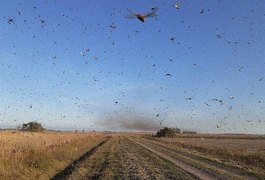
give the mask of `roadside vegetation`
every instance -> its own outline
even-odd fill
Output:
[[[85,133],[63,132],[32,132],[10,131],[4,131],[0,133],[0,179],[49,179],[58,172],[62,170],[69,164],[88,150],[96,145],[105,139],[105,135],[98,133]]]

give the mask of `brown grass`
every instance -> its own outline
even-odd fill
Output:
[[[219,159],[221,161],[235,164],[245,168],[260,172],[265,173],[264,168],[265,170],[265,153],[264,149],[265,145],[265,139],[261,138],[243,136],[238,138],[233,137],[233,138],[225,136],[226,137],[213,137],[209,138],[209,136],[203,136],[202,135],[203,139],[193,136],[189,137],[185,136],[186,137],[170,138],[150,138],[152,139],[166,144],[175,148],[183,148],[200,153],[204,155],[215,159]]]
[[[222,138],[214,139],[216,138],[210,138],[204,137],[203,139],[199,138],[192,138],[194,137],[189,138],[185,137],[186,138],[172,138],[174,139],[165,138],[164,141],[166,141],[184,144],[197,146],[201,146],[211,148],[229,149],[232,150],[240,150],[252,152],[255,151],[262,151],[265,147],[265,139],[240,139]]]
[[[47,179],[51,177],[85,152],[94,146],[105,138],[105,135],[98,133],[85,133],[63,132],[49,132],[37,133],[10,131],[6,131],[4,132],[0,132],[0,179]]]

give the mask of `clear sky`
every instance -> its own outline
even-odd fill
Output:
[[[265,133],[265,1],[255,0],[250,1],[246,0],[198,0],[180,1],[180,9],[175,8],[176,1],[138,0],[107,0],[66,0],[40,0],[32,1],[7,0],[0,3],[0,127],[15,127],[29,121],[37,121],[43,123],[47,128],[60,129],[135,130],[150,130],[165,126],[178,127],[201,132],[224,133]],[[136,13],[149,13],[153,7],[157,7],[157,17],[147,18],[144,23],[135,18],[130,19],[124,17],[129,14],[126,8]]]

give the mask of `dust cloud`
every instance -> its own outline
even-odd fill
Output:
[[[116,116],[118,117],[113,117],[97,121],[97,125],[100,125],[102,128],[112,130],[112,129],[116,129],[130,131],[156,131],[161,128],[161,127],[158,122],[153,119],[147,117],[137,116]]]

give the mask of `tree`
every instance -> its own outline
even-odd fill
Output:
[[[156,134],[157,137],[175,137],[176,133],[177,133],[175,129],[166,127],[164,128],[159,130]]]
[[[36,132],[40,132],[46,130],[41,126],[43,125],[35,121],[34,121],[27,123],[23,123],[22,127],[21,128],[22,131],[27,131]]]

